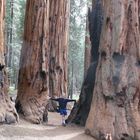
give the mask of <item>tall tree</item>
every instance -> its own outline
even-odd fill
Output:
[[[49,34],[49,0],[27,0],[26,6],[25,23],[24,31],[23,44],[21,52],[20,65],[19,75],[18,86],[18,93],[16,101],[16,107],[18,112],[24,115],[25,119],[26,119],[34,123],[39,123],[43,120],[43,116],[47,102],[47,96],[49,88],[49,82],[48,78],[49,73],[48,69],[49,59],[48,60],[49,52],[48,44]]]
[[[17,78],[19,66],[19,62],[21,46],[22,42],[23,33],[23,29],[25,8],[25,4],[26,0],[6,0],[6,18],[5,25],[6,23],[5,32],[5,36],[6,54],[6,64],[8,71],[8,76],[10,84],[10,86],[15,86],[16,88],[17,82]]]
[[[43,113],[45,110],[45,117],[47,114],[47,108],[45,108],[47,101],[47,95],[50,95],[52,97],[59,97],[63,95],[67,97],[67,52],[68,34],[67,36],[68,30],[68,23],[69,15],[68,17],[69,9],[69,0],[52,0],[47,2],[43,0],[39,1],[35,1],[27,1],[26,16],[25,21],[24,40],[21,57],[20,64],[19,78],[18,89],[18,96],[16,102],[16,107],[19,112],[25,115],[25,118],[33,122],[38,123],[44,119]],[[25,54],[28,52],[28,55]]]
[[[70,0],[70,25],[69,38],[69,42],[68,59],[69,57],[68,64],[68,80],[69,96],[73,97],[70,95],[77,94],[77,96],[79,92],[82,84],[83,79],[84,67],[84,50],[85,44],[84,46],[85,36],[85,31],[86,13],[87,15],[86,11],[87,1],[85,0]]]
[[[49,22],[49,46],[50,50],[49,59],[49,95],[53,97],[55,96],[59,97],[63,95],[63,96],[67,96],[67,63],[68,41],[68,37],[69,19],[69,0],[50,0]]]
[[[89,31],[89,22],[88,15],[87,13],[86,22],[86,27],[85,40],[85,50],[84,63],[84,76],[85,78],[88,69],[90,65],[91,59],[91,45]],[[88,7],[88,4],[87,5]]]
[[[14,0],[11,0],[10,3],[10,27],[8,35],[9,33],[9,48],[8,49],[9,55],[8,60],[9,58],[8,63],[8,67],[11,67],[12,65],[12,56],[13,50],[12,50],[13,36],[13,21],[14,13],[13,15],[14,7]]]
[[[80,94],[78,103],[76,104],[75,105],[70,115],[67,120],[69,122],[71,122],[76,123],[81,125],[85,125],[90,109],[93,94],[94,84],[95,86],[96,70],[99,58],[99,44],[101,31],[103,15],[102,5],[101,2],[103,0],[97,0],[95,4],[93,9],[91,11],[90,9],[88,14],[89,20],[89,29],[91,44],[91,55],[88,57],[91,57],[91,62],[89,67],[87,71],[82,85],[81,92]]]
[[[5,6],[5,0],[1,0],[0,3],[0,105],[1,103],[0,110],[0,123],[6,123],[10,124],[11,123],[16,123],[14,122],[18,121],[18,116],[13,104],[12,103],[9,97],[8,92],[8,85],[7,76],[5,68],[4,51],[4,28]]]
[[[140,82],[140,70],[139,72],[140,64],[140,25],[139,14],[140,4],[138,0],[133,1],[133,0],[128,1],[124,0],[103,0],[104,12],[104,19],[101,37],[100,44],[100,49],[99,63],[97,68],[96,77],[96,84],[94,90],[92,102],[90,112],[86,124],[86,132],[90,134],[94,137],[101,140],[104,139],[107,134],[109,132],[113,140],[140,140],[140,109],[139,111],[140,103],[140,90],[139,86]]]

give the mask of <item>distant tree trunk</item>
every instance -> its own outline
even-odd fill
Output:
[[[68,68],[72,69],[68,71],[70,72],[71,71],[70,75],[69,73],[69,79],[68,77],[69,83],[69,84],[68,91],[69,89],[68,94],[68,98],[72,99],[73,95],[74,90],[73,92],[74,77],[74,61],[73,57],[74,58],[72,53],[71,67]]]
[[[86,22],[86,28],[85,41],[85,50],[84,63],[84,76],[85,78],[88,69],[90,65],[91,59],[91,45],[89,31],[89,20],[87,15]]]
[[[97,1],[93,10],[91,11],[89,11],[89,27],[91,43],[92,44],[91,51],[91,63],[87,71],[87,73],[84,79],[84,80],[81,91],[78,103],[76,104],[75,105],[69,116],[67,120],[67,122],[71,122],[76,123],[81,125],[85,125],[88,115],[90,108],[92,98],[93,94],[93,92],[95,81],[96,68],[98,63],[99,53],[98,48],[99,50],[100,33],[101,33],[102,21],[103,16],[102,9],[101,0],[97,0]]]
[[[140,78],[140,27],[140,16],[139,18],[140,10],[140,2],[137,0],[132,0],[128,1],[124,0],[104,0],[104,19],[101,38],[100,43],[100,52],[99,63],[97,68],[96,77],[96,84],[94,90],[92,102],[90,112],[86,124],[86,133],[88,133],[99,140],[103,140],[108,133],[110,133],[112,137],[112,140],[140,140]]]
[[[86,77],[86,74],[91,62],[90,60],[91,56],[90,58],[91,54],[91,47],[85,47],[85,53],[84,58],[85,56],[84,61],[84,77]]]
[[[9,47],[8,52],[9,50],[8,54],[9,52],[8,63],[8,67],[11,67],[12,65],[12,53],[13,49],[12,51],[13,36],[13,16],[14,4],[14,0],[11,0],[10,3],[10,25],[9,38]]]
[[[11,101],[8,94],[8,85],[7,76],[5,68],[5,64],[4,51],[4,16],[5,12],[4,14],[5,8],[5,0],[1,0],[0,3],[0,106],[1,104],[0,109],[0,123],[6,123],[10,124],[11,123],[16,123],[14,122],[18,121],[18,116],[14,106]]]
[[[4,37],[5,41],[4,39],[5,45],[5,65],[8,66],[8,39],[9,37],[8,28],[9,27],[5,26],[5,34],[4,32],[5,36]]]
[[[49,59],[49,50],[48,46],[49,30],[49,0],[27,0],[26,11],[25,19],[24,38],[21,54],[20,62],[20,66],[18,84],[18,93],[16,101],[16,107],[18,112],[22,114],[25,118],[26,119],[34,123],[39,123],[43,121],[43,116],[47,102],[47,98],[49,87],[49,81],[48,79],[49,75],[48,71]]]
[[[63,95],[63,96],[67,96],[67,64],[68,38],[68,31],[69,23],[68,25],[69,19],[69,0],[51,0],[50,3],[49,26],[50,24],[49,31],[49,38],[50,56],[49,76],[49,80],[50,96],[54,97],[55,96],[59,97]]]

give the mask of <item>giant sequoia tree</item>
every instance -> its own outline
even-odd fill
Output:
[[[26,119],[31,121],[34,123],[39,123],[43,120],[43,116],[47,101],[47,96],[49,87],[48,86],[48,67],[49,59],[48,60],[49,53],[48,45],[49,25],[49,0],[27,0],[25,19],[24,36],[23,40],[24,39],[21,53],[20,64],[19,76],[18,83],[18,93],[16,101],[16,107],[18,112],[24,115]]]
[[[18,87],[18,94],[16,102],[16,107],[19,112],[24,115],[26,119],[36,123],[38,123],[43,120],[47,120],[44,118],[47,114],[47,95],[50,95],[52,97],[58,96],[67,95],[67,44],[68,22],[68,18],[69,0],[27,0],[26,12],[25,23],[24,36],[24,40],[21,55],[19,76]],[[45,110],[45,116],[43,116]]]
[[[100,37],[102,22],[103,16],[102,9],[101,0],[97,0],[93,7],[93,8],[90,12],[90,9],[88,14],[89,18],[89,28],[91,44],[91,50],[89,58],[91,59],[90,61],[90,65],[86,73],[82,87],[78,103],[76,104],[75,105],[70,115],[67,120],[69,122],[77,123],[81,125],[85,125],[87,119],[91,104],[92,97],[93,95],[93,91],[95,82],[96,74],[95,76],[99,57],[99,53],[98,53]]]
[[[49,67],[49,96],[53,97],[54,98],[56,97],[67,96],[67,63],[68,41],[68,31],[69,23],[68,25],[69,19],[69,0],[50,0],[49,15]],[[55,102],[51,101],[50,101],[49,105],[49,109],[53,111],[56,107],[56,106]]]
[[[140,36],[140,1],[138,0],[104,0],[102,4],[104,8],[104,19],[101,37],[100,41],[99,54],[99,63],[97,69],[95,86],[93,94],[92,102],[89,115],[86,124],[86,132],[90,134],[97,139],[102,140],[107,133],[111,134],[113,140],[140,140],[140,90],[139,86],[140,82]]]
[[[50,0],[49,15],[49,46],[50,50],[49,59],[49,88],[50,90],[49,95],[53,97],[55,96],[59,96],[58,97],[62,95],[66,96],[67,94],[67,54],[68,48],[67,50],[68,42],[68,29],[69,25],[68,23],[69,15],[68,17],[69,11],[69,0]]]
[[[1,103],[0,108],[0,123],[6,123],[11,124],[9,123],[14,123],[18,120],[18,116],[14,107],[14,106],[11,101],[8,95],[8,82],[6,73],[5,68],[4,53],[5,53],[4,50],[4,18],[5,4],[5,0],[1,0],[0,3],[0,105]]]

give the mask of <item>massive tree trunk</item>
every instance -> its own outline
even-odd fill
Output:
[[[18,116],[14,106],[9,97],[8,92],[8,85],[7,76],[5,68],[4,51],[4,18],[5,4],[5,0],[1,0],[0,3],[0,123],[6,123],[10,124],[11,123],[16,123],[14,122],[18,121]]]
[[[49,46],[50,50],[49,59],[49,96],[54,97],[52,98],[64,96],[67,97],[67,63],[68,41],[68,37],[69,19],[69,0],[52,0],[50,1],[49,22]],[[50,110],[55,110],[57,106],[56,107],[56,102],[52,101],[50,101],[49,106]]]
[[[18,92],[18,96],[16,102],[16,107],[19,113],[24,114],[25,118],[33,122],[40,122],[44,118],[43,114],[47,101],[46,97],[48,93],[52,97],[58,97],[63,95],[66,96],[67,94],[67,43],[68,39],[67,35],[68,31],[68,20],[69,0],[53,0],[45,2],[44,0],[39,1],[35,1],[27,1],[27,4],[25,24],[24,40],[21,57],[19,77]],[[45,115],[47,115],[47,107],[45,110]],[[26,51],[28,53],[26,56]]]
[[[89,27],[91,43],[92,47],[91,48],[91,63],[87,72],[86,76],[85,76],[81,91],[78,103],[76,104],[75,105],[70,115],[67,120],[69,122],[77,123],[81,125],[85,125],[88,115],[90,109],[91,101],[92,99],[94,86],[95,82],[95,78],[96,70],[98,62],[99,55],[98,51],[99,47],[100,36],[102,24],[102,9],[101,0],[97,0],[97,1],[95,4],[94,9],[90,12],[89,10]]]
[[[68,44],[68,31],[69,23],[68,25],[69,19],[69,0],[51,0],[50,3],[49,26],[50,24],[49,31],[49,41],[50,53],[49,58],[50,56],[49,73],[49,82],[50,96],[54,97],[55,96],[59,97],[63,95],[63,96],[67,96],[67,54],[68,48],[67,50]]]
[[[132,0],[128,1],[124,0],[104,0],[104,19],[101,37],[100,44],[100,52],[99,63],[97,68],[96,79],[96,85],[94,89],[93,97],[90,112],[86,124],[86,132],[90,134],[94,137],[100,140],[104,139],[106,134],[110,133],[112,140],[140,140],[140,104],[140,90],[139,86],[140,82],[140,38],[140,10],[140,4],[139,0]]]
[[[47,98],[49,87],[49,82],[48,78],[49,72],[48,73],[49,55],[49,49],[48,45],[49,35],[49,0],[27,0],[25,19],[24,38],[21,54],[20,62],[20,66],[18,84],[18,93],[16,101],[16,107],[18,112],[22,114],[25,118],[26,119],[34,123],[39,123],[43,120],[43,116],[47,102]]]

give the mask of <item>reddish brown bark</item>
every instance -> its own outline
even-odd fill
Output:
[[[64,96],[67,97],[67,64],[68,42],[68,37],[69,19],[69,0],[52,0],[50,1],[50,5],[49,12],[50,10],[49,17],[49,46],[50,50],[49,59],[49,96],[54,97],[52,98]],[[52,112],[53,111],[57,108],[56,102],[52,101],[50,101],[49,104],[49,108]]]
[[[26,11],[25,20],[24,35],[24,39],[21,54],[20,63],[20,67],[18,85],[18,93],[16,101],[16,107],[19,113],[23,114],[24,118],[34,123],[39,123],[43,120],[43,116],[47,102],[47,98],[49,87],[49,82],[48,78],[49,72],[48,73],[49,55],[48,41],[49,37],[49,0],[27,0]]]
[[[140,7],[138,0],[133,1],[133,0],[128,1],[124,0],[104,0],[104,19],[101,37],[100,44],[100,56],[96,74],[96,87],[95,85],[92,101],[90,112],[86,124],[86,132],[98,139],[102,140],[110,133],[113,140],[140,140],[140,114],[139,110],[140,100],[140,91],[139,87],[140,81],[140,62],[140,54],[140,35],[139,24],[140,26],[139,17],[139,11]]]
[[[16,102],[16,106],[17,110],[25,116],[25,118],[33,122],[38,123],[43,120],[47,120],[47,108],[45,109],[47,102],[47,95],[54,97],[67,96],[67,55],[68,23],[69,15],[68,17],[69,4],[69,0],[46,0],[48,1],[40,0],[41,1],[35,0],[28,0],[27,2],[25,24],[24,39],[21,56],[20,65],[19,79],[18,88],[18,94]]]
[[[85,77],[88,69],[90,65],[90,61],[91,57],[90,58],[91,54],[91,48],[89,47],[85,47],[85,53],[84,66],[84,77]]]
[[[9,97],[8,92],[8,83],[7,76],[5,68],[4,49],[4,20],[5,4],[5,0],[1,0],[0,3],[0,123],[8,123],[8,124],[17,122],[18,120],[18,116],[14,106]]]
[[[49,68],[49,87],[50,91],[49,95],[52,97],[56,97],[55,96],[59,97],[63,95],[63,96],[67,96],[67,56],[68,48],[67,50],[68,44],[68,31],[69,23],[68,25],[69,19],[69,0],[51,0],[50,3],[49,26],[50,24],[49,31],[49,41],[50,53],[49,57],[50,61]]]

